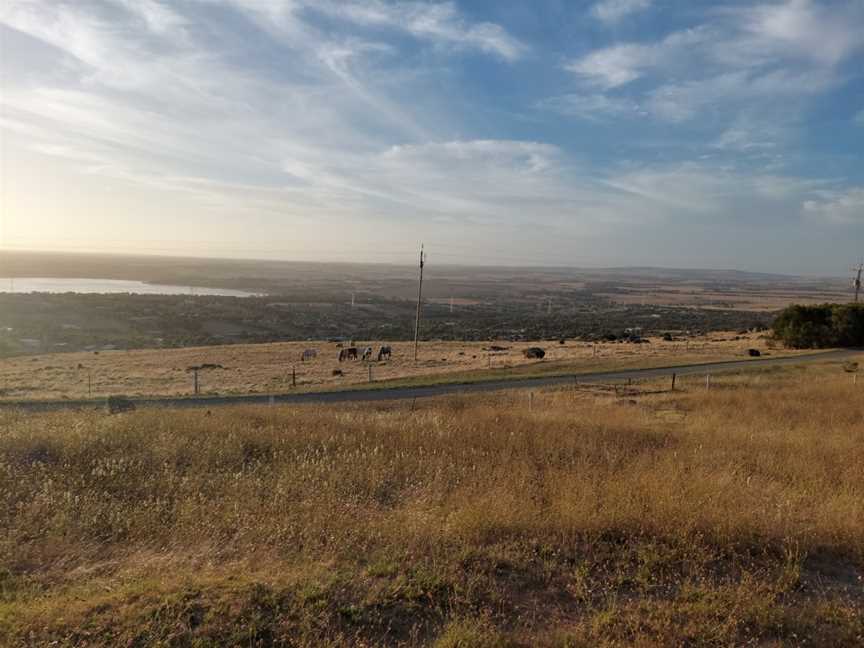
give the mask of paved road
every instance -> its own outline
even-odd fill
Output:
[[[211,407],[224,405],[330,403],[423,398],[458,393],[483,392],[512,389],[521,389],[578,383],[606,383],[631,379],[640,380],[670,376],[673,372],[679,376],[746,370],[821,361],[837,361],[862,353],[864,349],[830,351],[778,358],[753,359],[640,369],[625,369],[613,371],[531,378],[493,380],[471,383],[321,392],[294,393],[267,395],[239,395],[191,398],[187,397],[166,397],[133,399],[137,407]],[[104,401],[86,400],[61,400],[57,401],[0,401],[0,408],[33,411],[98,408],[104,407]]]

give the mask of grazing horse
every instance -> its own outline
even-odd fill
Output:
[[[391,346],[387,345],[383,345],[380,349],[377,356],[377,360],[380,362],[384,359],[390,359],[392,354]]]
[[[358,349],[355,347],[347,347],[349,348],[344,348],[339,351],[338,360],[340,362],[347,360],[356,360],[358,357]]]
[[[362,359],[363,361],[367,361],[371,359],[373,352],[373,351],[372,347],[367,347],[363,350],[362,355]]]
[[[301,362],[305,362],[313,359],[317,357],[317,349],[307,349],[302,352],[301,357]]]

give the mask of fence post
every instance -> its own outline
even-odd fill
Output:
[[[296,387],[296,369],[294,365],[292,365],[292,387]]]
[[[373,381],[372,370],[372,366],[370,363],[368,366],[368,381],[371,383]]]
[[[706,374],[706,390],[710,389],[711,381],[711,376],[710,374]]]
[[[193,386],[194,394],[197,395],[199,394],[198,368],[193,368]]]
[[[676,373],[673,372],[672,374],[671,387],[671,391],[675,391],[676,379]]]

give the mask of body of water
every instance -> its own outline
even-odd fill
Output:
[[[0,293],[29,293],[33,292],[54,293],[104,293],[123,294],[121,293],[172,295],[207,295],[245,297],[254,296],[254,293],[228,289],[154,284],[137,281],[87,278],[18,277],[14,278],[0,278]]]

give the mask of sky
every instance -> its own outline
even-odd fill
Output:
[[[434,2],[367,0],[3,0],[0,8],[0,248],[334,261],[410,262],[422,241],[433,264],[699,267],[842,276],[864,253],[864,0],[739,2],[648,0],[461,0]]]

